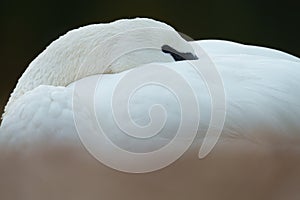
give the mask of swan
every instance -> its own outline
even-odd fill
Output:
[[[299,197],[300,169],[300,120],[300,59],[296,57],[280,51],[262,47],[244,45],[228,41],[214,40],[185,41],[173,28],[165,23],[145,18],[119,20],[106,24],[94,24],[70,31],[53,42],[36,58],[32,61],[19,80],[6,105],[0,129],[0,163],[1,184],[0,195],[2,199],[163,199],[293,199]],[[98,148],[99,141],[88,140],[88,134],[92,135],[99,132],[98,125],[102,128],[113,142],[126,151],[141,154],[154,151],[164,146],[172,139],[183,119],[188,127],[197,123],[196,134],[188,148],[178,159],[164,168],[152,172],[137,174],[125,173],[111,168],[108,164],[99,162],[89,148]],[[215,66],[221,78],[226,98],[226,106],[219,109],[227,114],[216,144],[208,155],[201,160],[197,156],[212,116],[211,92],[207,85],[205,77],[201,76],[195,67],[200,62],[201,67]],[[133,124],[141,130],[153,129],[160,134],[152,136],[146,140],[148,131],[137,131],[141,139],[134,139],[123,133]],[[134,84],[143,82],[150,77],[165,80],[175,87],[174,91],[157,84],[142,85],[140,89]],[[117,126],[113,108],[120,106],[128,107],[130,119],[123,112]],[[181,115],[186,110],[181,110],[177,97],[187,96],[189,113],[182,119]],[[112,148],[104,142],[101,149],[108,156],[112,155]],[[178,149],[185,142],[186,138],[182,137],[177,142]],[[133,85],[134,93],[126,93],[128,87]],[[201,111],[199,121],[195,121],[198,109]],[[195,49],[199,48],[203,49],[203,55],[199,55]],[[163,109],[155,108],[156,104],[162,105]],[[135,160],[128,160],[127,164],[132,164]],[[123,157],[118,157],[120,164],[122,159],[126,161]],[[112,103],[114,94],[118,97]],[[125,126],[124,130],[118,126]]]

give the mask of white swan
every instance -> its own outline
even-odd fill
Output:
[[[121,20],[108,24],[90,25],[70,32],[56,40],[31,63],[20,79],[6,107],[0,131],[1,158],[1,182],[0,195],[5,199],[100,199],[200,199],[294,199],[299,196],[300,170],[300,120],[300,59],[282,52],[261,47],[247,46],[225,41],[211,40],[186,42],[168,25],[151,19],[139,19]],[[178,108],[178,103],[171,93],[156,85],[149,86],[137,91],[130,103],[131,116],[137,124],[144,125],[150,122],[147,111],[151,105],[159,103],[164,106],[168,118],[160,136],[147,143],[136,144],[122,135],[114,122],[109,100],[112,91],[120,79],[133,71],[147,72],[149,62],[165,65],[185,78],[194,91],[201,110],[201,119],[197,138],[187,153],[172,165],[162,170],[147,174],[133,175],[118,172],[95,162],[80,144],[74,120],[73,103],[73,95],[83,96],[82,101],[76,112],[80,120],[90,132],[96,131],[95,124],[91,117],[94,107],[86,103],[85,95],[73,93],[77,83],[86,87],[87,93],[91,88],[89,84],[98,79],[100,73],[105,73],[101,78],[101,87],[96,88],[95,99],[102,100],[95,107],[97,117],[114,141],[124,149],[144,152],[158,148],[171,138],[181,120]],[[207,129],[210,118],[210,96],[203,79],[190,64],[198,61],[184,61],[176,62],[177,58],[172,51],[194,60],[196,56],[192,47],[199,44],[210,57],[219,71],[224,83],[226,95],[227,115],[223,131],[217,145],[205,159],[199,160],[196,155],[203,140],[202,131]],[[109,61],[129,46],[135,46],[138,50],[122,56],[113,62]],[[83,65],[87,56],[90,60],[88,65]],[[172,48],[169,53],[163,46]],[[96,56],[90,52],[96,48]],[[151,48],[139,49],[140,45]],[[119,34],[125,31],[125,36]]]

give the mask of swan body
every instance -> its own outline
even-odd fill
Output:
[[[205,135],[210,119],[211,104],[210,95],[205,83],[205,79],[198,74],[192,64],[198,60],[175,62],[170,55],[157,51],[143,51],[126,56],[109,66],[105,65],[105,52],[113,53],[123,45],[128,45],[136,40],[141,42],[142,36],[132,35],[128,41],[118,41],[115,48],[110,45],[103,48],[102,55],[96,63],[104,63],[103,65],[88,66],[78,74],[74,74],[90,48],[95,48],[97,43],[101,44],[101,40],[111,34],[117,34],[126,28],[157,27],[173,31],[168,25],[148,19],[119,20],[108,25],[95,25],[73,31],[58,39],[33,61],[20,79],[7,106],[0,129],[1,159],[3,177],[10,181],[6,186],[14,188],[14,195],[7,190],[0,190],[4,197],[12,199],[19,199],[18,194],[29,199],[39,199],[42,195],[45,200],[51,196],[76,199],[88,198],[122,199],[184,199],[294,199],[299,196],[300,170],[300,126],[299,122],[300,114],[300,58],[272,49],[243,45],[232,42],[213,40],[185,42],[175,33],[164,36],[155,34],[151,40],[158,48],[166,44],[181,52],[193,52],[193,45],[200,45],[211,59],[222,77],[226,98],[226,121],[218,143],[209,155],[200,161],[196,156]],[[139,70],[139,74],[156,75],[155,70],[148,72],[148,65],[153,63],[166,67],[183,76],[195,93],[201,115],[198,133],[191,147],[178,161],[162,170],[146,174],[135,175],[117,172],[98,163],[84,150],[77,134],[74,111],[74,99],[79,96],[80,101],[76,111],[77,120],[85,122],[86,131],[97,132],[97,125],[92,118],[94,110],[105,131],[109,132],[111,139],[123,148],[130,151],[145,152],[159,148],[171,140],[181,120],[178,102],[172,93],[159,85],[150,85],[136,91],[128,105],[133,122],[142,126],[146,125],[151,121],[147,112],[153,104],[162,104],[168,117],[164,127],[159,135],[145,142],[136,141],[123,135],[121,130],[115,125],[110,103],[112,92],[121,79],[132,72]],[[86,87],[86,93],[93,89],[90,84],[99,81],[95,91],[95,105],[90,105],[85,98],[86,94],[76,93],[76,83]],[[15,175],[5,175],[8,170],[15,170]],[[29,183],[34,186],[21,188]],[[160,74],[164,78],[168,79],[168,75]],[[17,160],[17,165],[13,164],[12,160]],[[60,176],[66,177],[63,181]]]

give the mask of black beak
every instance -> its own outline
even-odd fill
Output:
[[[163,45],[161,48],[164,53],[168,53],[172,56],[175,61],[192,60],[197,60],[198,58],[197,56],[189,52],[185,53],[181,52],[179,52],[173,48],[168,45]]]

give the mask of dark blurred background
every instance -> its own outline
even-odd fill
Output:
[[[300,32],[300,9],[298,1],[284,1],[280,4],[278,1],[238,0],[218,1],[212,0],[200,1],[188,1],[166,0],[154,1],[146,0],[116,1],[112,0],[100,1],[102,0],[84,1],[74,0],[69,2],[65,1],[36,1],[28,0],[24,1],[4,0],[0,0],[1,45],[0,52],[1,57],[0,88],[1,92],[0,101],[0,110],[2,111],[5,104],[18,79],[28,65],[49,43],[68,31],[68,30],[82,26],[87,24],[112,21],[121,18],[131,18],[137,16],[150,17],[167,22],[181,32],[186,34],[195,39],[223,39],[235,41],[248,44],[252,44],[270,47],[284,51],[300,57],[300,44],[299,40]]]

